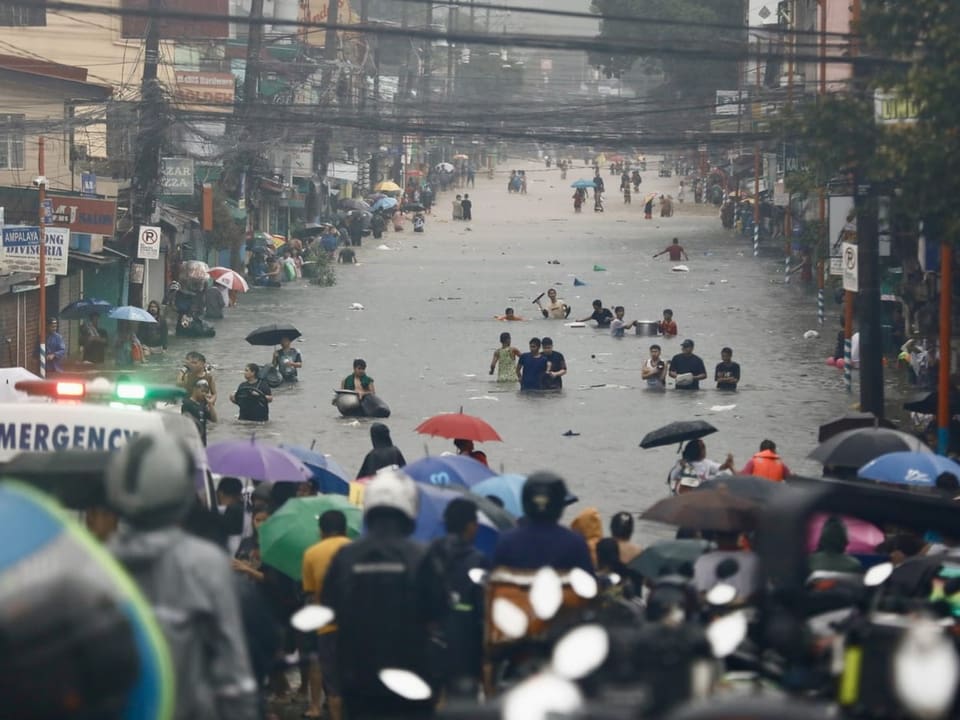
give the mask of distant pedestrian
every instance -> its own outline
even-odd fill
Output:
[[[487,456],[485,452],[475,449],[474,441],[466,439],[454,439],[454,445],[457,450],[457,455],[470,457],[488,467]]]
[[[671,245],[669,245],[664,249],[654,255],[653,258],[656,258],[664,254],[668,254],[671,261],[676,262],[680,261],[682,259],[688,261],[690,260],[684,248],[679,243],[679,238],[674,238]]]
[[[272,390],[266,380],[260,378],[260,367],[255,363],[249,363],[244,367],[243,374],[244,380],[238,386],[236,391],[229,396],[230,401],[239,407],[239,420],[244,421],[265,422],[269,420],[269,403],[273,401]]]
[[[678,333],[678,327],[676,322],[673,317],[673,311],[668,308],[663,310],[662,319],[659,323],[658,328],[660,334],[666,337],[675,337]]]
[[[684,203],[686,190],[684,181],[680,181],[678,191],[678,203]]]
[[[476,172],[475,168],[471,163],[467,167],[466,181],[466,185],[471,188],[475,187],[475,176]]]
[[[82,323],[80,329],[80,344],[82,351],[82,361],[100,365],[105,362],[106,348],[108,341],[108,333],[99,326],[99,313],[90,313],[88,320]]]
[[[521,354],[520,351],[511,345],[511,335],[507,332],[500,333],[500,340],[501,346],[494,351],[490,367],[489,374],[493,375],[495,370],[497,370],[497,383],[513,382],[517,382],[516,363]]]
[[[759,452],[755,453],[740,471],[740,475],[751,475],[768,479],[772,481],[779,482],[793,474],[777,453],[777,445],[771,440],[765,439],[761,442]]]
[[[631,195],[631,190],[628,182],[623,188],[623,192],[624,204],[632,204]]]
[[[457,194],[455,198],[452,202],[452,220],[463,220],[463,213],[462,198],[460,194]]]
[[[647,200],[644,206],[644,217],[648,220],[652,219],[653,207],[653,202],[654,198],[650,196]]]
[[[465,194],[461,202],[461,216],[464,221],[472,221],[472,202],[469,198],[469,194]]]
[[[67,353],[67,348],[62,336],[58,331],[59,328],[58,319],[53,316],[47,319],[45,347],[47,372],[56,372],[58,373],[63,371],[63,361]],[[39,356],[39,347],[37,353]]]
[[[721,349],[721,362],[716,365],[715,372],[715,378],[717,390],[736,391],[740,378],[740,365],[732,360],[733,350],[727,346]]]

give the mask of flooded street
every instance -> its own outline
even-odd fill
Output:
[[[560,472],[583,503],[597,506],[605,517],[620,509],[641,511],[666,493],[665,477],[675,458],[675,447],[642,451],[637,444],[646,432],[670,421],[703,417],[720,430],[706,439],[709,457],[721,461],[729,450],[742,467],[764,438],[774,439],[786,463],[797,473],[819,473],[819,466],[804,457],[815,446],[818,423],[846,411],[857,399],[843,392],[842,375],[823,361],[833,348],[837,310],[829,305],[826,329],[817,328],[815,294],[783,283],[778,252],[755,258],[747,242],[723,230],[713,208],[678,204],[674,218],[643,220],[643,196],[652,190],[676,194],[675,182],[648,171],[632,205],[623,205],[618,178],[607,174],[606,212],[573,214],[570,183],[593,172],[576,166],[562,182],[558,170],[520,161],[500,166],[496,179],[478,178],[472,197],[474,222],[450,221],[450,193],[442,194],[424,234],[389,232],[381,242],[366,237],[356,266],[337,266],[337,285],[323,289],[298,280],[276,290],[259,288],[241,297],[241,306],[218,323],[215,340],[173,341],[169,371],[188,349],[201,350],[216,367],[222,423],[211,432],[211,441],[248,434],[319,448],[354,474],[370,446],[368,422],[341,418],[329,401],[356,357],[364,358],[378,391],[393,410],[388,422],[395,443],[409,460],[453,449],[451,441],[417,435],[413,429],[429,415],[460,410],[484,417],[505,440],[483,446],[494,469],[526,474],[545,467]],[[625,305],[627,320],[656,320],[667,306],[674,310],[680,336],[660,342],[666,359],[678,352],[682,338],[692,337],[710,375],[699,393],[649,392],[639,376],[651,339],[632,335],[617,340],[604,330],[566,327],[562,321],[543,320],[530,301],[551,286],[573,307],[570,320],[591,314],[591,300],[601,298],[605,306]],[[270,348],[250,347],[242,338],[259,324],[292,321],[304,334],[297,344],[305,359],[298,386],[276,389],[268,426],[241,425],[228,399],[246,362],[269,362]],[[533,398],[499,387],[487,370],[502,331],[512,332],[514,346],[525,352],[529,338],[549,335],[569,364],[562,394]],[[713,368],[727,344],[743,368],[739,393],[714,391]],[[689,273],[673,272],[668,257],[651,258],[677,236],[689,255]],[[511,168],[525,169],[530,179],[528,195],[506,194],[506,179]],[[527,322],[502,323],[492,317],[512,306]],[[802,339],[808,329],[821,329],[820,339]]]

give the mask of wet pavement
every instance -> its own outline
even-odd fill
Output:
[[[453,449],[451,441],[417,435],[413,429],[429,415],[460,410],[482,416],[498,430],[505,442],[484,444],[492,468],[524,474],[547,468],[560,472],[581,500],[566,516],[590,503],[607,516],[620,509],[641,511],[666,493],[665,477],[676,456],[674,447],[642,451],[637,445],[645,433],[669,421],[703,417],[720,430],[706,439],[709,456],[720,461],[729,450],[740,467],[766,438],[772,438],[794,472],[817,474],[820,467],[804,457],[815,446],[818,423],[847,411],[858,399],[844,391],[841,373],[823,363],[833,348],[839,308],[831,305],[825,328],[817,328],[815,292],[783,282],[782,253],[771,247],[755,258],[747,241],[722,229],[715,208],[677,204],[675,217],[643,220],[643,196],[650,191],[676,192],[677,183],[648,172],[629,206],[615,190],[607,193],[606,212],[573,214],[571,181],[593,174],[578,165],[563,182],[557,169],[515,160],[500,167],[494,181],[482,176],[468,191],[473,201],[473,223],[449,220],[451,193],[442,194],[424,234],[388,232],[380,242],[366,237],[356,266],[337,266],[337,285],[324,289],[299,280],[278,289],[254,289],[218,324],[216,339],[174,342],[167,360],[172,378],[183,352],[197,348],[216,366],[221,424],[209,434],[211,441],[256,433],[256,437],[311,446],[331,454],[353,474],[370,446],[368,420],[343,419],[329,402],[357,356],[366,359],[378,392],[393,410],[387,424],[408,460]],[[648,392],[639,375],[651,339],[632,335],[616,340],[605,330],[566,327],[563,321],[542,320],[530,300],[552,286],[573,308],[571,319],[588,315],[592,299],[626,307],[626,320],[656,320],[665,307],[673,308],[681,335],[660,341],[668,359],[689,336],[711,375],[700,392]],[[260,324],[290,321],[304,333],[297,345],[305,358],[299,385],[276,389],[268,425],[240,424],[227,398],[246,362],[269,362],[271,349],[249,346],[242,338]],[[562,394],[532,397],[499,386],[487,372],[500,332],[511,331],[514,346],[525,351],[529,337],[550,335],[570,366]],[[742,367],[740,390],[732,395],[713,389],[713,368],[727,344]],[[667,257],[651,258],[677,236],[690,255],[689,272],[672,272]],[[526,196],[505,192],[509,169],[525,169],[530,180]],[[492,317],[512,305],[527,322],[502,323]],[[641,540],[666,531],[649,526],[640,530]],[[618,187],[620,178],[604,174],[609,189]],[[822,331],[819,339],[802,338],[810,328]]]

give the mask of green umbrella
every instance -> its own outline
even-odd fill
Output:
[[[259,528],[260,547],[262,561],[296,580],[302,580],[302,563],[304,552],[320,540],[318,523],[320,515],[329,510],[338,510],[344,513],[347,519],[347,533],[350,538],[356,538],[360,533],[362,522],[362,510],[342,495],[321,495],[310,497],[290,499]]]

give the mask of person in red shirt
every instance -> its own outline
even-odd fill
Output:
[[[766,438],[760,445],[760,451],[754,454],[742,469],[740,474],[765,478],[777,482],[781,482],[792,474],[789,469],[776,452],[776,443]]]
[[[663,310],[663,318],[659,324],[659,331],[661,335],[672,337],[678,335],[678,328],[677,324],[673,319],[673,311],[669,308]]]
[[[488,465],[487,456],[483,451],[475,450],[473,441],[465,439],[455,439],[454,444],[458,451],[457,455],[464,455],[473,458],[484,465]]]
[[[679,243],[678,238],[674,238],[672,244],[668,246],[663,250],[653,256],[654,259],[663,254],[669,254],[669,259],[674,262],[680,261],[681,259],[689,261],[689,257],[687,255],[684,248]]]

